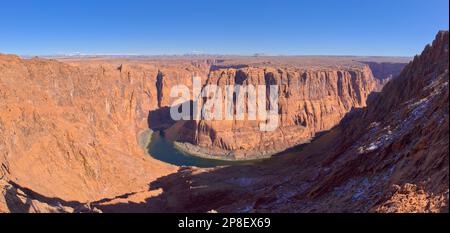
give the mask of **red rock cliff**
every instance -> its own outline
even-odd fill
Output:
[[[145,190],[149,181],[176,170],[176,168],[153,159],[145,154],[138,144],[138,133],[147,128],[148,111],[157,107],[155,80],[158,71],[155,67],[122,66],[103,63],[71,65],[52,60],[39,59],[23,60],[15,56],[0,55],[0,142],[0,174],[3,192],[8,200],[0,198],[0,211],[7,209],[14,211],[13,207],[8,207],[8,202],[17,197],[12,194],[17,187],[27,188],[46,197],[57,197],[67,201],[87,202],[130,192]]]
[[[255,67],[241,68],[225,68],[212,71],[206,83],[215,84],[222,88],[222,92],[225,93],[224,85],[278,85],[279,106],[279,120],[277,129],[270,132],[259,131],[259,121],[241,120],[215,120],[211,121],[203,120],[196,122],[187,122],[182,130],[178,125],[173,130],[168,130],[170,134],[178,134],[174,140],[196,145],[195,147],[184,144],[189,152],[194,152],[201,156],[232,159],[249,159],[269,156],[299,144],[307,142],[319,132],[329,130],[339,122],[345,114],[353,108],[365,107],[368,96],[375,87],[376,83],[369,68],[362,66],[351,68],[324,68],[320,69],[314,68],[304,69],[292,67],[288,68]]]

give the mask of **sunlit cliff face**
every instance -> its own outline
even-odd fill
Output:
[[[259,121],[259,131],[274,131],[278,126],[278,114],[279,110],[278,105],[278,85],[259,85],[256,87],[253,85],[226,85],[223,87],[213,84],[207,84],[202,87],[201,77],[193,76],[193,97],[189,96],[191,92],[187,86],[183,85],[173,86],[170,93],[173,98],[179,97],[172,104],[170,110],[170,115],[173,121],[184,120],[194,120],[198,121],[202,120],[211,121],[231,121],[235,120],[244,121]],[[191,100],[193,105],[191,108]]]
[[[343,116],[353,108],[365,107],[367,98],[377,85],[370,70],[367,66],[360,64],[353,68],[309,68],[304,69],[295,67],[287,68],[256,67],[250,68],[225,68],[212,71],[205,83],[205,88],[212,87],[218,91],[202,89],[202,96],[205,90],[210,94],[209,99],[199,106],[202,114],[206,108],[209,119],[204,118],[188,121],[177,122],[166,130],[167,137],[182,144],[179,145],[189,152],[205,157],[227,159],[250,159],[267,157],[299,144],[307,142],[317,133],[330,129],[341,120]],[[235,94],[226,95],[231,87],[246,87],[244,95]],[[240,114],[229,119],[225,119],[229,113]],[[257,119],[261,113],[266,113],[266,119]],[[255,96],[248,92],[248,87],[256,92]],[[190,103],[185,100],[186,110]],[[243,137],[247,140],[238,140]],[[187,88],[184,92],[188,93]]]

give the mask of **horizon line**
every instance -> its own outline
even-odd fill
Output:
[[[231,54],[209,53],[190,53],[168,54],[148,54],[126,53],[73,53],[61,54],[57,53],[53,54],[22,54],[4,53],[0,52],[0,54],[9,55],[15,55],[24,58],[42,57],[44,58],[48,57],[49,58],[59,57],[64,58],[101,57],[256,57],[320,57],[381,57],[404,58],[412,58],[419,54],[411,55],[370,55],[348,54],[269,54],[265,53],[243,54]]]

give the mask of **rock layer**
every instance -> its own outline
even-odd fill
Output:
[[[186,122],[184,126],[169,130],[169,135],[179,134],[173,138],[177,141],[186,142],[197,146],[197,153],[201,156],[215,157],[224,159],[250,159],[269,156],[299,144],[307,142],[319,132],[329,130],[341,120],[343,116],[353,108],[365,107],[368,96],[377,85],[370,70],[366,65],[352,68],[307,69],[291,68],[274,68],[270,67],[264,68],[257,67],[217,69],[209,73],[209,77],[206,84],[218,85],[225,94],[225,85],[251,85],[255,86],[262,85],[278,85],[278,103],[279,121],[276,130],[269,132],[260,131],[259,126],[260,121],[252,120],[205,120]]]
[[[145,154],[137,144],[137,134],[147,128],[148,111],[153,108],[157,108],[155,79],[158,70],[153,67],[134,67],[130,66],[98,63],[94,64],[67,64],[52,60],[40,59],[23,60],[15,56],[0,55],[0,147],[1,177],[6,191],[7,184],[14,183],[29,189],[46,197],[56,197],[69,201],[88,202],[129,192],[145,190],[149,181],[174,171],[176,168],[153,159]],[[0,210],[10,209],[8,201],[0,199]]]

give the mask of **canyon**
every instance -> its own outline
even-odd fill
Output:
[[[14,55],[0,55],[0,191],[0,212],[315,212],[448,212],[448,31],[438,33],[434,42],[410,62],[409,58],[355,57],[242,57],[236,56],[160,57],[72,57],[24,59]],[[171,87],[182,84],[192,89],[192,76],[204,77],[202,84],[230,85],[234,84],[279,85],[279,127],[273,132],[260,132],[258,126],[259,122],[247,120],[213,121],[202,120],[172,121],[169,110],[173,100],[170,96]],[[203,168],[164,163],[147,154],[141,138],[153,131],[162,133],[182,150],[199,157],[232,160],[248,160],[272,157],[250,165],[226,166]]]

